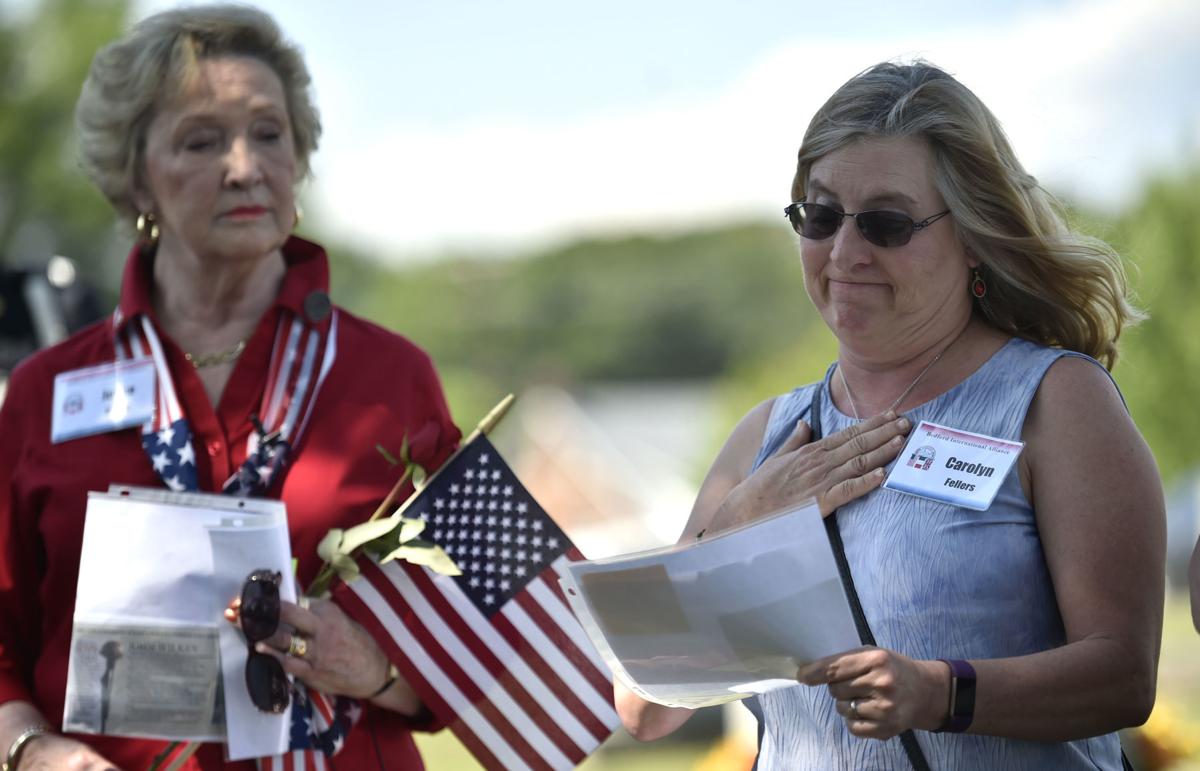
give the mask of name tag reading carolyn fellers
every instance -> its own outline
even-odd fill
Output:
[[[1025,443],[995,438],[922,421],[914,430],[883,486],[887,489],[939,501],[964,508],[981,511],[988,509],[1000,487],[1023,448]]]

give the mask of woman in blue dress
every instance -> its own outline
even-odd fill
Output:
[[[814,496],[838,550],[864,646],[801,668],[797,686],[764,694],[748,704],[760,719],[759,769],[1121,769],[1117,729],[1142,723],[1153,708],[1164,595],[1165,509],[1156,465],[1109,374],[1121,330],[1141,316],[1130,304],[1120,259],[1107,245],[1070,231],[1053,200],[1019,164],[996,119],[969,89],[938,68],[919,63],[876,65],[843,85],[815,115],[804,138],[787,213],[799,236],[806,292],[839,343],[839,355],[822,380],[758,405],[740,422],[711,467],[682,539],[745,522]],[[632,735],[648,741],[677,729],[691,714],[643,701],[617,682],[619,712]],[[930,481],[898,491],[884,477],[906,462]],[[919,442],[897,457],[922,420],[939,425],[944,446]],[[1025,445],[1008,470],[991,460],[1016,441]],[[954,456],[956,436],[979,445],[975,461]],[[984,494],[992,468],[1000,468],[993,497]]]

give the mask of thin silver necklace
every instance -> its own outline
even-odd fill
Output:
[[[958,340],[966,330],[966,326],[955,338],[932,359],[892,404],[888,407],[888,411],[894,410],[911,392],[938,361]],[[837,369],[851,407],[855,420],[861,420],[852,392],[844,375],[844,369],[839,361]]]

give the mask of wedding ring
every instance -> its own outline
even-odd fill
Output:
[[[308,647],[307,640],[303,637],[294,633],[291,637],[288,650],[288,655],[297,658],[303,659],[306,655]]]
[[[849,703],[849,709],[850,715],[853,720],[861,720],[858,712],[858,705],[856,699],[851,699]]]

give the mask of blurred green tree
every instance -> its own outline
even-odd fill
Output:
[[[361,300],[360,311],[422,343],[442,366],[465,366],[503,381],[553,380],[676,379],[712,377],[790,341],[813,318],[804,297],[794,238],[785,226],[755,223],[670,236],[643,236],[581,241],[526,258],[501,261],[461,259],[420,266],[373,278],[364,286],[361,276],[343,290]]]
[[[1168,483],[1181,473],[1200,465],[1200,411],[1194,406],[1200,393],[1200,303],[1195,302],[1200,286],[1200,158],[1181,164],[1181,170],[1161,173],[1150,179],[1136,203],[1112,224],[1113,241],[1135,266],[1130,278],[1150,318],[1130,331],[1122,343],[1122,354],[1114,373],[1124,391],[1132,413],[1157,458],[1164,479]]]
[[[24,13],[0,13],[0,263],[40,262],[55,254],[66,254],[79,262],[85,275],[95,278],[113,266],[105,263],[104,245],[110,238],[114,217],[110,206],[79,170],[73,124],[73,109],[94,53],[103,44],[115,38],[127,24],[128,0],[43,0]]]

